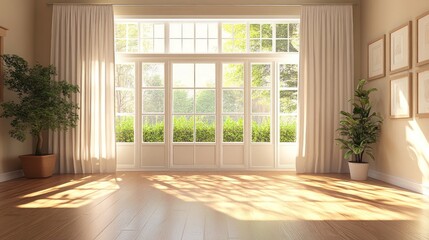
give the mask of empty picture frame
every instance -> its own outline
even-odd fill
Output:
[[[402,74],[395,77],[390,80],[390,118],[407,118],[411,117],[412,102],[411,81],[411,76],[410,72],[405,74]]]
[[[369,43],[367,52],[368,56],[368,80],[372,80],[380,78],[385,77],[385,35],[382,36],[382,37],[375,40]]]
[[[390,32],[390,73],[395,73],[406,70],[410,69],[411,65],[411,20],[409,22],[396,28]]]
[[[420,66],[429,63],[429,12],[417,17],[417,66]]]
[[[429,69],[425,69],[427,70],[420,70],[417,74],[417,111],[416,115],[419,117],[429,117]]]

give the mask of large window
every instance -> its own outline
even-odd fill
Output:
[[[230,166],[274,166],[274,162],[266,163],[264,159],[277,158],[275,152],[287,152],[296,140],[298,113],[299,20],[192,20],[186,19],[160,20],[116,19],[115,24],[116,76],[116,140],[123,149],[117,150],[128,157],[131,150],[137,158],[141,157],[144,166],[164,166],[166,162],[182,166],[212,164],[224,164]],[[140,147],[133,146],[129,143],[139,143]],[[246,158],[254,163],[245,164]],[[159,159],[166,159],[164,163]]]

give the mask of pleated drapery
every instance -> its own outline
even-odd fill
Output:
[[[74,101],[78,103],[80,107],[79,113],[80,119],[76,128],[63,132],[51,132],[49,138],[49,145],[50,151],[56,154],[59,162],[59,173],[103,173],[116,171],[114,120],[114,22],[113,7],[109,5],[53,5],[51,45],[51,64],[55,66],[58,74],[57,78],[78,85],[81,92],[74,97]]]
[[[325,6],[302,6],[300,29],[300,71],[299,96],[300,115],[298,139],[299,149],[296,165],[297,173],[320,173],[339,172],[343,171],[345,165],[340,147],[336,144],[335,139],[338,135],[336,131],[340,118],[340,110],[350,111],[352,105],[347,101],[352,97],[353,91],[354,64],[353,41],[353,7],[348,5],[334,6]]]

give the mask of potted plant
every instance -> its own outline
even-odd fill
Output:
[[[364,89],[367,82],[364,78],[359,82],[354,94],[354,99],[349,100],[353,103],[353,109],[351,113],[343,111],[340,112],[341,115],[340,126],[337,130],[342,138],[335,139],[341,144],[341,149],[345,150],[344,158],[348,159],[353,156],[354,160],[349,161],[349,166],[351,179],[356,180],[366,180],[368,173],[368,162],[363,161],[365,154],[374,160],[372,152],[373,149],[371,145],[377,140],[383,119],[376,113],[371,111],[372,107],[369,97],[369,94],[377,90],[376,88]]]
[[[0,57],[3,59],[5,68],[4,77],[6,87],[17,94],[17,101],[13,101],[5,102],[0,104],[1,108],[0,117],[5,118],[11,118],[11,124],[12,128],[9,132],[10,136],[20,141],[24,141],[27,137],[28,131],[33,137],[37,138],[37,142],[34,154],[20,156],[23,170],[26,177],[31,178],[48,177],[52,175],[56,163],[55,155],[42,153],[42,142],[43,144],[42,132],[48,130],[65,130],[69,127],[75,127],[79,117],[76,112],[78,106],[71,101],[71,95],[79,91],[78,86],[62,81],[55,81],[53,77],[56,75],[56,69],[51,65],[46,67],[39,64],[29,67],[28,63],[22,58],[16,55],[4,55]]]

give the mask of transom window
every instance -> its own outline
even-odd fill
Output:
[[[286,21],[282,21],[278,20],[270,22],[262,23],[254,21],[212,21],[208,20],[200,22],[196,21],[150,22],[138,20],[116,20],[115,25],[115,48],[117,53],[255,53],[298,52],[299,48],[299,41],[298,22],[290,20]]]

